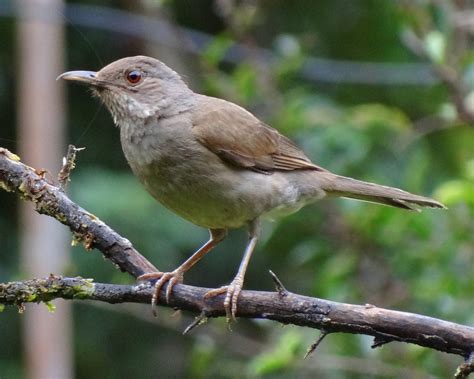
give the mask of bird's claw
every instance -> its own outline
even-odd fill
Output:
[[[145,280],[156,280],[154,287],[154,291],[151,302],[153,314],[156,316],[155,308],[159,301],[160,297],[160,292],[164,284],[168,283],[167,285],[165,298],[167,303],[169,303],[171,294],[174,286],[179,283],[183,283],[183,274],[180,270],[175,270],[171,272],[156,272],[144,274],[137,278],[138,281]]]
[[[226,293],[223,305],[226,313],[226,318],[228,323],[236,320],[238,298],[242,290],[243,282],[239,277],[236,277],[228,286],[224,286],[219,288],[208,291],[204,296],[204,300]]]

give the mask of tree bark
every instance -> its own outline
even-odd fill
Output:
[[[239,298],[238,317],[275,320],[282,323],[309,327],[322,330],[326,333],[339,332],[374,336],[374,348],[393,341],[412,343],[440,351],[467,357],[472,352],[474,341],[474,328],[416,314],[379,308],[373,305],[357,305],[341,303],[295,294],[283,289],[276,292],[254,291],[243,291]],[[0,304],[21,306],[27,302],[48,302],[56,298],[103,301],[109,303],[150,303],[154,288],[148,282],[132,286],[96,283],[88,279],[51,276],[47,278],[0,284]],[[226,316],[223,307],[224,294],[204,301],[202,296],[211,289],[180,284],[176,284],[168,305],[165,300],[166,287],[162,289],[160,304],[177,309],[201,313],[201,319],[215,317]]]

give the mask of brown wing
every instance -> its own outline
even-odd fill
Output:
[[[230,102],[212,97],[200,96],[200,102],[194,114],[193,121],[193,131],[198,141],[216,154],[223,160],[233,165],[265,173],[269,173],[279,170],[285,171],[303,169],[308,169],[322,171],[326,170],[313,164],[305,154],[290,140],[274,129],[264,124],[246,110]]]

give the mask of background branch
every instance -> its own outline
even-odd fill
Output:
[[[461,69],[455,67],[446,62],[447,59],[439,60],[434,59],[427,50],[426,44],[423,39],[410,30],[402,34],[402,39],[406,47],[417,56],[430,62],[432,66],[432,70],[449,93],[458,116],[459,120],[469,125],[474,124],[474,111],[469,104],[467,100],[469,93],[468,86],[464,83],[462,78]]]

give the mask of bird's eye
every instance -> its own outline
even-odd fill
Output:
[[[128,82],[131,84],[135,84],[139,83],[142,78],[142,74],[141,72],[137,70],[133,70],[128,73],[126,77]]]

